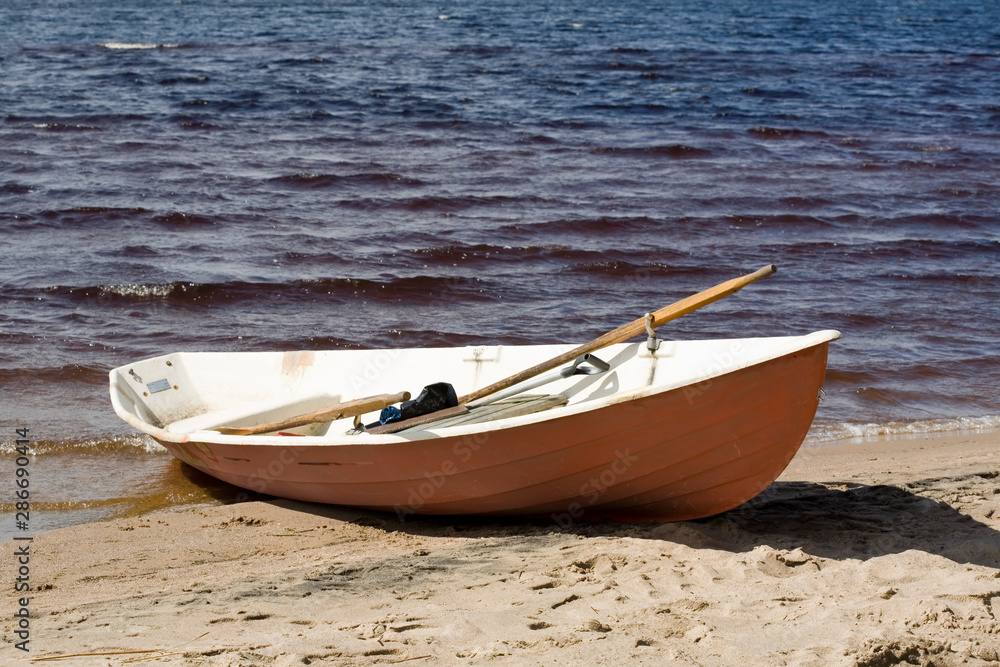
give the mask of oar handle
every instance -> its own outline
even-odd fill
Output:
[[[741,277],[735,278],[698,293],[655,312],[651,324],[653,328],[687,314],[727,296],[760,279],[772,275],[778,270],[774,264],[769,264],[754,272]],[[635,335],[643,332],[645,325],[645,318],[640,319],[626,326],[636,329]],[[637,323],[642,323],[641,328]]]
[[[623,342],[646,331],[647,319],[642,317],[572,350],[459,398],[459,404],[466,404],[517,384],[575,359],[580,356],[617,343]],[[772,275],[777,270],[775,265],[769,264],[752,273],[727,281],[674,303],[652,313],[651,327],[657,327],[725,297],[762,278]]]
[[[340,403],[333,406],[302,415],[264,424],[257,425],[250,427],[218,427],[211,429],[227,435],[252,435],[272,432],[319,422],[335,421],[340,419],[362,415],[375,410],[380,410],[393,404],[405,401],[410,399],[410,393],[405,391],[394,394],[383,394]]]

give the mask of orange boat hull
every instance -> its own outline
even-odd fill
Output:
[[[695,384],[546,421],[466,435],[377,444],[300,445],[291,437],[287,446],[160,441],[176,457],[224,481],[253,491],[281,497],[394,512],[401,516],[420,514],[545,516],[560,524],[595,519],[677,521],[714,515],[735,508],[763,491],[780,475],[798,450],[813,420],[825,374],[828,343],[824,343]]]

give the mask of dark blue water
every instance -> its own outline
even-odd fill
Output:
[[[175,493],[163,502],[185,502],[189,481],[166,455],[133,435],[110,411],[106,371],[136,359],[175,350],[256,350],[584,341],[685,296],[773,261],[778,275],[665,327],[661,335],[680,338],[795,334],[835,327],[846,335],[831,347],[830,375],[811,441],[854,435],[995,426],[1000,423],[998,328],[1000,321],[1000,5],[974,2],[735,2],[405,2],[47,2],[8,0],[0,8],[0,396],[0,440],[13,441],[13,428],[27,425],[54,469],[80,466],[115,479],[105,497]],[[54,472],[48,481],[50,507],[83,511],[72,485],[61,487]]]

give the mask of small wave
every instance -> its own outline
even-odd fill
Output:
[[[448,47],[446,49],[449,54],[460,56],[465,55],[480,56],[489,58],[503,56],[507,55],[515,51],[516,47],[499,45],[488,45],[477,43],[471,43]],[[452,15],[447,18],[454,18]]]
[[[77,115],[38,115],[26,116],[11,114],[4,117],[5,123],[18,124],[42,130],[56,132],[93,131],[102,131],[109,128],[117,128],[126,123],[140,122],[149,120],[148,116],[142,114],[126,113],[93,113]]]
[[[19,195],[30,194],[34,189],[30,186],[14,182],[8,182],[0,186],[0,193],[5,194],[12,194]]]
[[[541,222],[528,225],[520,224],[510,225],[506,229],[517,231],[528,229],[546,233],[565,233],[587,235],[626,232],[653,232],[663,228],[664,222],[644,216],[617,218],[603,216],[598,218],[584,219],[566,219]]]
[[[330,62],[327,58],[320,56],[304,56],[300,57],[295,57],[283,58],[277,61],[277,64],[283,67],[323,65]],[[338,50],[337,53],[343,56],[344,50]]]
[[[680,271],[684,271],[683,267],[678,268],[661,263],[637,264],[627,261],[602,261],[574,265],[571,270],[576,273],[595,275],[603,275],[628,278],[639,280],[657,276],[674,276]]]
[[[631,147],[600,147],[592,149],[593,154],[608,155],[614,157],[641,158],[665,158],[682,159],[705,158],[713,156],[713,152],[707,149],[680,144],[662,145]]]
[[[530,135],[524,135],[520,140],[521,142],[535,144],[552,145],[556,145],[560,143],[558,139],[544,134],[534,134]]]
[[[376,172],[372,173],[360,173],[344,175],[330,174],[301,173],[270,178],[270,182],[298,189],[315,190],[319,189],[338,188],[349,186],[360,186],[364,187],[375,186],[393,187],[398,186],[417,187],[425,184],[418,179],[387,172],[383,173]]]
[[[186,108],[195,108],[209,112],[220,112],[224,113],[257,109],[261,107],[261,102],[258,96],[252,94],[244,96],[242,99],[194,99],[181,102],[180,106]]]
[[[161,256],[164,253],[160,250],[144,244],[138,245],[129,245],[122,248],[121,253],[124,257],[135,258],[153,258]]]
[[[203,84],[210,81],[210,77],[203,75],[194,75],[190,76],[184,76],[166,77],[158,79],[157,83],[164,86],[169,86],[183,84]]]
[[[158,224],[169,227],[180,228],[199,227],[210,226],[217,223],[214,219],[207,216],[174,211],[152,217],[152,221]]]
[[[946,161],[942,159],[935,159],[928,157],[927,161],[917,160],[901,160],[893,164],[893,169],[904,172],[909,171],[925,170],[932,171],[960,170],[964,172],[967,168],[958,160]]]
[[[473,208],[481,208],[485,210],[494,210],[498,208],[517,205],[544,205],[550,203],[546,198],[533,196],[519,197],[498,195],[496,196],[465,196],[461,197],[447,196],[438,196],[407,198],[377,199],[369,197],[340,200],[337,204],[342,207],[368,211],[399,210],[411,212],[425,212],[432,211],[444,214],[453,214]]]
[[[64,294],[74,298],[86,300],[104,297],[123,297],[129,299],[144,300],[150,298],[165,298],[170,296],[176,291],[184,292],[189,287],[195,287],[194,283],[171,283],[169,284],[131,284],[105,285],[89,287],[60,287],[52,288],[46,291],[55,294]]]
[[[756,215],[728,214],[723,217],[732,225],[738,227],[745,227],[750,226],[762,228],[778,226],[801,228],[822,228],[832,226],[830,222],[822,218],[814,216],[790,214]]]
[[[896,225],[905,225],[912,229],[919,229],[922,225],[934,229],[944,228],[977,229],[983,229],[992,230],[996,220],[988,215],[978,215],[965,211],[959,210],[952,212],[940,212],[904,215],[888,219],[884,222]],[[996,244],[996,240],[988,243]]]
[[[745,87],[741,89],[743,93],[754,97],[758,97],[766,99],[774,99],[778,100],[791,99],[805,99],[810,96],[802,91],[794,90],[775,90],[763,89],[755,87]]]
[[[148,435],[140,434],[133,434],[124,436],[96,437],[80,439],[58,440],[45,440],[31,441],[31,453],[35,456],[43,456],[69,454],[167,454],[167,450]],[[17,449],[16,440],[6,440],[0,443],[0,453],[7,454],[15,453]]]
[[[113,50],[145,50],[168,49],[178,49],[183,45],[175,43],[135,43],[111,41],[97,44],[98,48]]]
[[[644,55],[650,53],[647,49],[635,47],[615,47],[610,50],[611,53],[617,54],[640,55]]]
[[[827,138],[830,136],[823,132],[803,130],[792,128],[781,128],[766,126],[756,126],[748,131],[750,134],[769,139],[793,139],[816,138]]]
[[[890,405],[898,406],[903,404],[903,400],[899,397],[898,392],[889,391],[870,386],[856,388],[855,393],[859,400],[863,401],[869,404]]]
[[[1000,285],[1000,276],[976,273],[952,273],[942,272],[917,275],[913,274],[896,272],[879,273],[875,277],[882,280],[897,282],[911,283],[915,282],[934,285],[957,286],[980,288],[991,287],[995,285]]]
[[[813,194],[804,196],[798,195],[790,196],[781,198],[778,202],[781,207],[805,210],[819,209],[820,208],[837,205],[837,201],[828,197],[824,197]]]
[[[858,266],[894,266],[906,261],[909,266],[922,267],[927,271],[940,266],[963,267],[974,267],[981,263],[989,262],[1000,253],[1000,240],[922,239],[915,236],[891,240],[871,241],[867,239],[805,242],[798,239],[794,242],[781,245],[781,252],[791,258],[812,258],[824,254],[837,255],[842,261],[856,262]],[[994,277],[984,270],[980,273],[951,272],[923,274],[937,279],[987,283]],[[743,226],[751,222],[758,227],[774,223],[794,224],[791,219],[783,216],[768,218],[729,218]],[[822,225],[843,226],[844,219],[832,219],[827,224],[820,218],[801,217],[802,225]],[[946,216],[941,219],[941,226],[952,226],[953,222]],[[881,277],[896,278],[904,276],[885,273]]]
[[[501,263],[554,260],[565,261],[596,261],[607,256],[607,252],[582,250],[560,245],[542,246],[522,246],[487,244],[464,245],[459,243],[449,245],[415,249],[410,252],[424,262],[451,265],[460,263],[465,267],[487,263]]]
[[[147,209],[139,207],[133,208],[127,208],[100,206],[78,206],[69,209],[53,210],[43,210],[39,215],[44,218],[51,220],[56,220],[62,223],[69,223],[76,224],[93,221],[103,222],[143,217],[151,212]]]
[[[928,145],[908,144],[906,148],[912,151],[926,153],[936,153],[955,152],[959,149],[955,146],[945,145]]]
[[[626,114],[640,114],[650,112],[656,114],[660,114],[671,111],[671,107],[663,104],[651,103],[637,103],[610,102],[606,103],[592,103],[581,105],[580,109],[586,112],[608,112]]]
[[[36,129],[48,132],[99,132],[104,129],[97,126],[84,124],[70,124],[54,122],[48,122],[46,123],[33,123],[32,126]]]
[[[302,249],[300,250],[286,250],[281,256],[286,263],[292,263],[298,266],[312,265],[325,267],[328,272],[332,266],[349,266],[350,262],[344,260],[342,256],[332,252],[321,250],[314,250]]]
[[[57,286],[44,289],[47,294],[66,298],[73,302],[88,303],[97,300],[119,300],[128,302],[162,300],[178,304],[223,306],[271,300],[287,303],[298,299],[312,301],[315,297],[338,298],[346,302],[367,299],[391,303],[403,302],[413,304],[428,303],[445,298],[472,300],[491,300],[498,290],[478,277],[434,276],[419,275],[404,277],[389,277],[384,280],[343,278],[272,283],[243,282],[215,283],[176,282],[168,283],[96,285],[79,287]]]
[[[177,123],[182,129],[189,130],[210,130],[221,129],[221,125],[209,122],[203,117],[194,116],[185,114],[178,114],[170,117],[171,122]]]
[[[826,377],[828,382],[833,383],[837,382],[849,385],[855,385],[873,382],[877,380],[881,377],[880,373],[871,370],[859,369],[846,369],[828,368]]]
[[[1000,414],[987,416],[905,421],[893,421],[885,423],[856,423],[816,424],[806,439],[806,443],[818,443],[848,440],[901,437],[934,434],[986,431],[1000,429]]]
[[[32,368],[28,367],[14,368],[0,368],[0,386],[8,385],[20,381],[64,383],[69,382],[81,382],[87,384],[102,384],[106,382],[108,369],[102,367],[98,367],[75,364],[70,364],[56,367],[44,368]]]

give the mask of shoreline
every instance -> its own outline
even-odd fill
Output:
[[[387,664],[404,661],[462,665],[503,661],[518,664],[662,664],[665,659],[689,665],[758,664],[998,664],[1000,649],[1000,430],[981,432],[914,435],[820,444],[802,448],[776,483],[745,506],[713,518],[673,524],[580,523],[564,527],[543,520],[412,518],[403,523],[388,514],[280,500],[190,507],[61,528],[33,536],[31,548],[30,654],[16,649],[11,619],[4,622],[0,655],[5,662],[60,655],[145,651],[99,658],[111,664],[169,654],[162,662],[197,665]],[[12,619],[18,603],[10,592],[3,599],[3,618]],[[7,542],[2,557],[11,571],[16,543]],[[93,664],[96,655],[59,660],[60,664]]]

